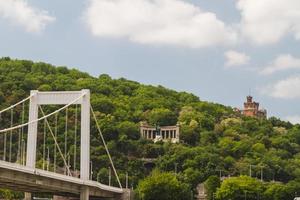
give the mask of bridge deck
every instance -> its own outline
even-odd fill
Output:
[[[94,181],[85,181],[78,178],[63,175],[52,172],[42,170],[38,169],[32,169],[28,167],[17,164],[0,161],[0,187],[14,190],[19,191],[35,193],[46,193],[65,196],[79,196],[82,188],[87,187],[89,188],[89,192],[91,197],[117,198],[122,195],[123,191],[122,189],[105,185]]]

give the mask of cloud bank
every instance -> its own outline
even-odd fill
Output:
[[[202,10],[201,8],[183,0],[89,0],[88,6],[84,13],[84,18],[90,30],[94,36],[103,37],[126,38],[134,42],[145,44],[169,45],[186,46],[194,48],[205,47],[219,45],[236,44],[239,38],[244,38],[256,44],[263,45],[274,44],[280,41],[284,37],[291,34],[295,39],[300,40],[300,0],[237,0],[236,7],[241,15],[239,26],[233,26],[229,24],[225,24],[222,20],[218,19],[215,13]]]
[[[261,90],[262,93],[269,96],[276,98],[285,99],[299,99],[300,97],[300,76],[299,74],[297,75],[288,77],[288,78],[278,81],[273,84],[266,87]]]
[[[300,59],[298,58],[296,58],[289,54],[282,54],[284,55],[280,55],[273,61],[267,66],[262,69],[260,73],[264,75],[270,75],[276,72],[289,70],[294,69],[300,69]]]
[[[285,36],[290,34],[294,36],[295,39],[300,40],[300,0],[238,0],[236,7],[240,11],[241,15],[241,19],[240,26],[242,35],[249,39],[256,44],[263,45],[268,44],[272,44],[276,43]]]
[[[250,60],[250,57],[244,53],[239,52],[235,51],[231,51],[233,50],[225,52],[224,57],[225,55],[226,60],[225,65],[225,67],[234,67],[243,65],[247,64]]]
[[[11,22],[12,24],[20,26],[24,28],[28,32],[34,33],[38,33],[44,30],[47,25],[52,22],[55,21],[55,18],[49,15],[46,10],[41,10],[37,8],[30,6],[26,0],[0,0],[0,18],[2,18]]]
[[[126,38],[134,42],[142,44],[162,45],[183,46],[193,48],[209,47],[210,46],[234,44],[237,40],[237,36],[234,30],[216,17],[214,13],[204,11],[200,8],[192,4],[182,0],[90,0],[87,8],[84,13],[84,19],[89,29],[94,36],[102,37],[121,38]]]

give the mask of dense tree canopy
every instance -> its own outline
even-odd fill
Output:
[[[143,200],[158,200],[156,199],[163,200],[187,200],[191,199],[191,195],[190,190],[188,185],[180,182],[181,181],[178,181],[175,175],[171,173],[162,173],[158,171],[154,171],[151,175],[140,182],[137,189],[138,193],[138,197]]]
[[[176,180],[181,184],[194,188],[200,183],[206,181],[209,177],[219,175],[220,170],[223,176],[240,177],[251,186],[259,186],[258,191],[249,189],[249,194],[259,192],[279,197],[283,190],[285,195],[294,195],[300,176],[300,125],[294,125],[276,118],[263,119],[244,117],[234,112],[232,108],[218,104],[202,101],[197,96],[184,92],[178,92],[159,86],[144,85],[122,78],[116,80],[105,74],[95,77],[77,70],[64,67],[56,67],[45,63],[22,60],[13,60],[9,58],[1,58],[0,63],[0,109],[15,103],[29,95],[30,90],[49,91],[91,89],[91,103],[93,107],[123,184],[125,184],[125,175],[128,171],[130,185],[134,187],[150,173],[153,167],[163,172],[174,172],[176,165],[177,173]],[[141,121],[162,126],[180,124],[180,144],[160,143],[155,143],[140,138],[139,125]],[[91,128],[91,157],[93,164],[93,179],[107,184],[110,164],[93,121]],[[249,175],[249,168],[252,164],[252,177],[260,177],[263,170],[263,180],[268,183],[274,180],[279,182],[270,187],[240,175]],[[70,126],[68,132],[70,138],[68,142],[70,162],[73,163],[74,153],[74,127]],[[61,113],[58,117],[58,130],[63,133],[65,126],[65,113]],[[5,128],[9,126],[8,118],[10,113],[6,113],[0,120],[0,127]],[[47,140],[47,146],[50,150],[50,158],[53,159],[53,140],[49,134]],[[144,158],[151,158],[157,161],[150,167],[145,163]],[[39,145],[38,159],[40,164],[42,163],[42,145]],[[219,195],[226,195],[220,192],[222,188],[226,188],[228,184],[224,180],[219,191]],[[60,134],[58,140],[63,147],[64,135]],[[76,112],[75,106],[68,110],[70,116]],[[15,111],[15,118],[21,115],[21,107]],[[0,157],[3,152],[3,139],[0,143]],[[55,107],[45,107],[45,112],[53,111]],[[74,123],[74,117],[69,119],[70,124]],[[240,183],[238,177],[232,184]],[[238,195],[246,195],[242,192],[234,192]],[[17,138],[14,138],[15,144],[17,148]],[[116,184],[116,179],[112,178],[113,184]],[[280,183],[289,184],[288,188]],[[80,163],[76,163],[77,170]],[[38,142],[43,142],[41,137]],[[50,161],[52,168],[53,160]],[[61,160],[57,161],[62,164]]]
[[[230,178],[224,181],[219,189],[216,194],[216,198],[221,200],[226,199],[250,199],[248,200],[262,199],[261,197],[263,193],[264,189],[264,188],[261,182],[253,178],[251,178],[247,176],[242,176],[240,177]]]
[[[220,186],[220,181],[219,177],[215,176],[211,176],[205,181],[204,185],[207,192],[207,199],[210,200],[214,199],[215,194],[217,190]]]

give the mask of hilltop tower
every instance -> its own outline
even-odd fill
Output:
[[[248,97],[247,95],[247,100],[244,104],[244,108],[242,112],[245,116],[253,117],[266,118],[267,116],[267,111],[264,109],[259,109],[259,103],[254,101],[253,102],[253,97],[249,95]]]

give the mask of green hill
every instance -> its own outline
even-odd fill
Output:
[[[144,165],[142,158],[156,158],[155,167],[162,171],[170,172],[174,171],[174,166],[177,165],[178,179],[193,188],[198,184],[205,181],[208,177],[219,174],[220,169],[224,176],[237,176],[249,174],[249,166],[253,164],[252,177],[260,177],[263,168],[263,179],[267,182],[274,180],[284,183],[294,181],[294,189],[287,190],[286,194],[292,196],[300,186],[295,183],[300,177],[300,126],[279,120],[273,117],[268,119],[247,118],[233,112],[231,107],[213,103],[202,101],[195,95],[184,92],[178,92],[159,86],[144,85],[123,78],[119,79],[114,79],[105,74],[95,77],[77,70],[64,67],[57,67],[44,63],[36,63],[24,60],[13,60],[4,57],[0,61],[0,108],[4,108],[28,96],[30,90],[53,91],[91,89],[91,102],[99,120],[100,125],[123,184],[125,183],[125,175],[128,171],[130,185],[136,187],[139,181],[145,178],[149,173],[150,168]],[[180,123],[181,129],[181,144],[155,143],[141,139],[139,132],[139,121],[147,121],[152,124],[169,125]],[[92,125],[91,152],[91,158],[93,162],[93,178],[104,183],[108,183],[108,159],[94,127]],[[50,158],[53,158],[53,139],[49,136],[47,140],[47,144],[50,151]],[[68,145],[74,149],[72,129],[70,126],[68,134],[70,138]],[[64,131],[64,116],[59,117],[59,130]],[[60,134],[59,140],[62,147],[64,136]],[[7,125],[8,121],[0,121],[1,127]],[[3,153],[2,141],[0,145],[0,157]],[[72,164],[73,151],[69,152]],[[42,157],[39,153],[39,163],[43,162]],[[74,106],[69,112],[74,113]],[[54,107],[46,108],[48,112]],[[270,192],[269,196],[277,192]],[[41,146],[39,152],[43,151]]]

